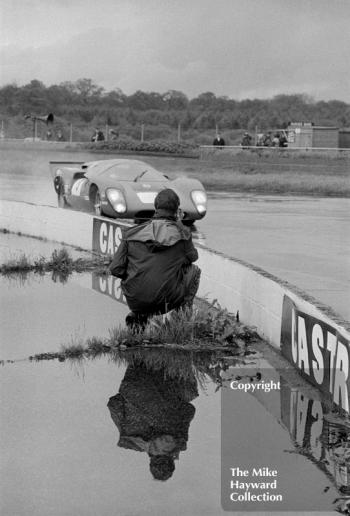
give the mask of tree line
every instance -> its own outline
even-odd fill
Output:
[[[190,137],[201,134],[211,138],[216,131],[236,133],[243,130],[254,131],[256,127],[261,131],[286,128],[290,121],[296,122],[305,121],[324,126],[350,127],[350,104],[338,100],[316,101],[304,94],[281,94],[269,99],[247,99],[238,101],[226,96],[217,96],[211,92],[204,92],[190,100],[182,91],[170,90],[164,93],[138,91],[128,96],[118,88],[108,92],[91,79],[83,78],[73,82],[65,82],[47,87],[40,81],[35,79],[23,86],[8,84],[0,88],[0,117],[11,125],[10,120],[15,120],[18,124],[26,114],[41,116],[53,111],[56,121],[62,125],[72,123],[81,130],[91,131],[92,127],[107,125],[128,136],[138,138],[140,124],[144,124],[148,129],[148,137],[152,139],[174,137],[180,125],[182,131]]]

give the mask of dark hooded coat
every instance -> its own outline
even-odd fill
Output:
[[[185,451],[190,423],[195,413],[195,408],[190,402],[198,396],[197,382],[194,377],[184,380],[167,378],[165,369],[149,370],[143,363],[128,366],[118,394],[110,398],[108,405],[112,418],[120,433],[119,446],[140,451],[144,449],[137,446],[145,442],[149,442],[160,436],[169,435],[173,437],[177,451]]]
[[[190,230],[173,217],[160,217],[156,217],[141,225],[130,228],[124,231],[122,240],[110,266],[110,270],[113,275],[122,279],[121,286],[129,307],[134,313],[164,313],[179,306],[183,303],[186,292],[184,277],[186,267],[198,259],[198,253],[193,244]]]

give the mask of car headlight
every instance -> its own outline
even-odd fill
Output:
[[[125,213],[126,211],[126,203],[125,198],[123,194],[120,190],[116,189],[107,189],[106,194],[107,198],[115,211],[118,213]]]
[[[191,192],[191,197],[196,207],[197,211],[201,214],[206,212],[207,206],[207,197],[206,193],[202,190],[195,190]]]

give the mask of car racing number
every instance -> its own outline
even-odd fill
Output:
[[[87,180],[86,178],[81,178],[77,180],[76,180],[73,185],[71,191],[71,195],[76,196],[80,196],[84,185],[86,184]]]

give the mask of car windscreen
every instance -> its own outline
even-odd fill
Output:
[[[147,164],[131,162],[129,163],[115,164],[110,167],[103,170],[99,174],[100,178],[122,181],[134,181],[140,179],[147,181],[163,181],[165,178],[165,176]]]

